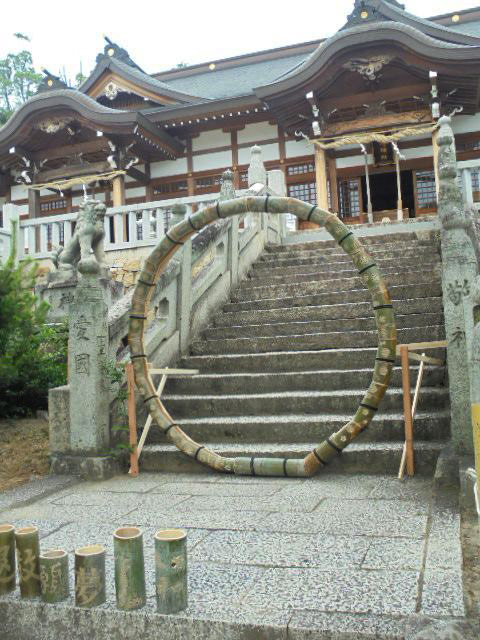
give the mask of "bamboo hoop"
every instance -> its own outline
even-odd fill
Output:
[[[133,294],[130,317],[129,334],[129,343],[136,384],[154,420],[169,440],[187,455],[220,472],[242,475],[255,475],[297,477],[313,476],[339,454],[359,435],[369,426],[387,389],[395,362],[397,339],[395,319],[392,305],[388,290],[377,266],[350,229],[334,214],[293,198],[267,196],[263,197],[247,197],[220,202],[202,209],[171,228],[146,260]],[[363,284],[369,289],[375,315],[379,339],[372,381],[352,419],[337,432],[330,436],[303,459],[247,458],[226,458],[201,445],[185,434],[175,422],[159,398],[148,366],[144,338],[144,330],[152,295],[159,278],[174,254],[192,235],[216,220],[246,213],[294,214],[302,220],[313,222],[324,227],[350,257],[357,269]]]

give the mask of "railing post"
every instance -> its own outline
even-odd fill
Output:
[[[179,344],[181,354],[186,354],[189,344],[191,319],[192,297],[191,293],[192,285],[192,241],[188,240],[183,246],[180,251],[180,271],[177,282],[177,320],[176,324],[179,332]],[[178,204],[172,207],[172,214],[170,220],[170,227],[174,226],[183,220],[187,212],[186,205]]]
[[[457,454],[473,454],[473,443],[471,425],[470,368],[471,343],[473,331],[473,320],[470,303],[468,298],[478,271],[477,261],[474,247],[468,233],[471,221],[466,212],[462,194],[457,181],[457,170],[454,138],[450,118],[444,116],[439,120],[440,128],[438,139],[439,149],[439,172],[440,182],[438,211],[441,227],[443,299],[446,335],[448,342],[447,353],[451,410],[451,425],[452,441]]]
[[[228,232],[227,264],[227,267],[230,273],[231,289],[235,288],[238,282],[239,242],[239,220],[238,216],[234,216],[231,221],[231,225]]]
[[[465,197],[465,201],[467,205],[474,205],[473,192],[472,182],[471,169],[469,168],[465,168],[461,170],[461,177],[463,189]]]

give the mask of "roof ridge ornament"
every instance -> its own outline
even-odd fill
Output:
[[[63,89],[73,89],[70,87],[58,76],[56,76],[48,71],[47,69],[41,69],[44,76],[37,90],[36,94],[42,93],[47,91]]]
[[[145,73],[131,58],[127,50],[115,43],[108,37],[104,34],[104,38],[106,42],[103,53],[98,54],[96,60],[97,64],[103,61],[112,59],[112,58],[124,63],[144,73]]]

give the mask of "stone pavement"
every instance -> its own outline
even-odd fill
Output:
[[[133,638],[125,627],[142,628],[142,638],[158,637],[151,630],[165,638],[307,638],[409,638],[432,618],[450,619],[464,616],[460,523],[457,496],[436,488],[430,479],[416,478],[400,482],[393,477],[325,475],[306,480],[231,477],[212,474],[143,474],[136,480],[123,475],[101,483],[73,483],[63,478],[66,487],[51,478],[37,484],[17,493],[24,506],[8,506],[8,493],[0,501],[0,521],[20,526],[31,522],[40,528],[42,550],[61,547],[69,552],[72,566],[74,548],[93,542],[107,545],[108,604],[92,612],[79,611],[72,604],[50,605],[20,602],[19,593],[0,599],[0,629],[4,623],[8,639],[19,640],[30,623],[33,627],[28,638],[58,638],[52,630],[69,628],[69,638]],[[187,611],[169,618],[155,614],[153,536],[157,528],[183,527],[188,529],[190,606]],[[126,614],[115,610],[112,532],[118,525],[140,525],[145,535],[148,604],[143,611]]]

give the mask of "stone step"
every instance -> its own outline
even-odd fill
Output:
[[[351,230],[364,246],[392,244],[407,244],[411,245],[418,244],[433,244],[433,241],[424,240],[420,240],[415,233],[395,233],[379,235],[361,236],[352,229]],[[288,253],[300,250],[315,250],[322,247],[333,247],[338,246],[337,240],[332,239],[321,240],[291,244],[270,244],[265,247],[266,252],[271,253]]]
[[[400,464],[404,443],[378,442],[352,443],[338,458],[331,461],[328,468],[328,473],[383,474],[395,475]],[[214,473],[209,468],[181,452],[172,445],[147,445],[142,452],[140,464],[143,471],[158,472],[171,472]],[[304,458],[319,442],[293,444],[239,444],[211,443],[210,448],[225,457],[279,457]],[[444,441],[425,442],[417,440],[415,447],[416,474],[431,476],[440,452],[445,445]]]
[[[213,416],[262,415],[281,415],[287,413],[319,414],[325,412],[331,413],[337,411],[352,415],[364,397],[365,389],[348,389],[346,390],[312,391],[284,391],[272,393],[258,393],[252,394],[240,393],[228,395],[166,395],[162,397],[165,406],[175,420]],[[447,388],[423,387],[419,402],[419,410],[447,408],[448,400],[448,392]],[[401,389],[388,389],[380,407],[379,415],[392,411],[401,412],[403,405],[403,395]]]
[[[349,348],[353,349],[378,345],[378,335],[376,331],[352,331],[350,332],[335,332],[288,336],[262,337],[213,340],[201,340],[194,342],[191,346],[191,355],[198,355],[207,354],[256,353],[274,351],[298,351],[340,348]],[[445,332],[443,324],[429,327],[398,329],[398,342],[404,344],[428,341],[445,340]]]
[[[301,351],[284,351],[280,352],[272,351],[262,353],[256,352],[250,353],[192,355],[182,358],[180,365],[184,368],[198,369],[203,373],[229,373],[234,372],[243,373],[286,372],[332,369],[338,370],[351,369],[373,368],[377,351],[376,347],[347,349],[338,348],[325,350]],[[429,350],[429,355],[445,360],[445,349]]]
[[[237,312],[250,310],[273,309],[282,309],[296,307],[330,305],[358,302],[365,302],[370,301],[370,295],[367,289],[363,288],[349,291],[333,291],[309,295],[297,295],[290,297],[253,300],[227,303],[223,308],[225,312]],[[442,288],[440,283],[421,282],[417,284],[403,285],[389,287],[389,292],[392,300],[400,300],[420,298],[442,297]]]
[[[307,322],[324,321],[334,319],[362,319],[373,318],[374,311],[371,302],[360,302],[356,303],[350,303],[321,306],[303,306],[282,309],[281,315],[277,310],[258,310],[238,312],[220,312],[213,318],[213,325],[219,327],[257,325],[260,324],[271,324],[287,322]],[[417,316],[423,314],[426,309],[432,313],[443,314],[443,306],[442,297],[425,298],[398,300],[393,303],[398,322],[398,316],[402,315],[406,317],[410,315]]]
[[[287,372],[237,373],[200,374],[194,377],[182,378],[169,378],[164,392],[168,395],[214,394],[257,393],[260,389],[262,393],[271,393],[280,391],[335,390],[367,388],[372,378],[372,369],[367,367],[362,369],[328,369],[313,371]],[[443,386],[446,374],[443,367],[425,367],[423,386]],[[393,372],[391,387],[400,388],[402,384],[401,367],[396,367]],[[417,378],[417,367],[412,366],[411,371],[412,386]]]
[[[257,264],[269,264],[273,266],[285,266],[299,264],[323,263],[344,261],[348,254],[339,248],[335,249],[319,249],[318,252],[314,251],[299,251],[291,255],[264,253],[259,259]],[[383,247],[373,251],[368,251],[369,254],[376,259],[380,259],[384,258],[401,260],[403,258],[414,260],[418,259],[418,255],[439,259],[440,256],[436,248],[432,246],[412,247],[400,247],[396,246],[390,249]]]
[[[327,291],[350,291],[364,287],[362,278],[358,276],[348,278],[338,277],[331,279],[324,279],[292,284],[272,284],[265,286],[255,286],[255,281],[243,282],[230,299],[234,302],[246,300],[266,299],[286,297],[290,297],[300,292],[304,295],[313,295]],[[419,275],[415,270],[404,273],[385,274],[384,279],[388,287],[418,283]],[[424,274],[424,278],[428,277],[429,282],[436,284],[441,284],[441,274],[437,268],[429,274]]]
[[[308,441],[319,443],[341,428],[351,419],[351,415],[335,414],[307,415],[284,414],[278,415],[215,417],[179,420],[182,429],[197,442],[204,444],[215,442],[228,443],[296,443]],[[368,429],[362,434],[356,442],[404,442],[405,436],[403,413],[390,413],[375,417]],[[414,424],[416,440],[432,441],[449,438],[450,429],[450,413],[447,409],[417,413]],[[148,444],[167,444],[167,439],[159,429],[152,428],[148,437]]]
[[[243,284],[245,287],[249,286],[253,287],[296,283],[343,278],[350,278],[358,276],[358,271],[350,261],[349,263],[337,263],[339,268],[333,269],[329,266],[313,267],[307,266],[293,267],[284,269],[264,270],[252,270]],[[412,271],[411,265],[404,262],[394,262],[390,261],[389,266],[378,265],[383,276],[391,274],[406,274]],[[439,273],[441,269],[439,261],[427,263],[422,261],[422,266],[425,272]]]
[[[223,339],[250,338],[272,336],[302,335],[315,333],[351,331],[371,331],[376,329],[375,318],[336,319],[287,323],[280,322],[281,318],[277,317],[278,322],[272,324],[264,323],[225,327],[214,327],[206,329],[203,333],[203,338],[219,340]],[[443,313],[420,313],[419,314],[397,315],[396,320],[397,328],[408,328],[439,325],[443,323]]]
[[[276,266],[274,263],[254,263],[248,275],[249,278],[260,277],[267,275],[276,276],[281,275],[329,272],[333,271],[356,270],[351,259],[345,254],[343,259],[332,262],[326,259],[319,261],[307,261],[297,265]],[[394,258],[388,257],[384,258],[375,256],[375,261],[381,270],[385,268],[400,268],[411,267],[411,260],[406,261],[401,257]],[[422,256],[422,263],[431,268],[441,262],[439,256]]]

